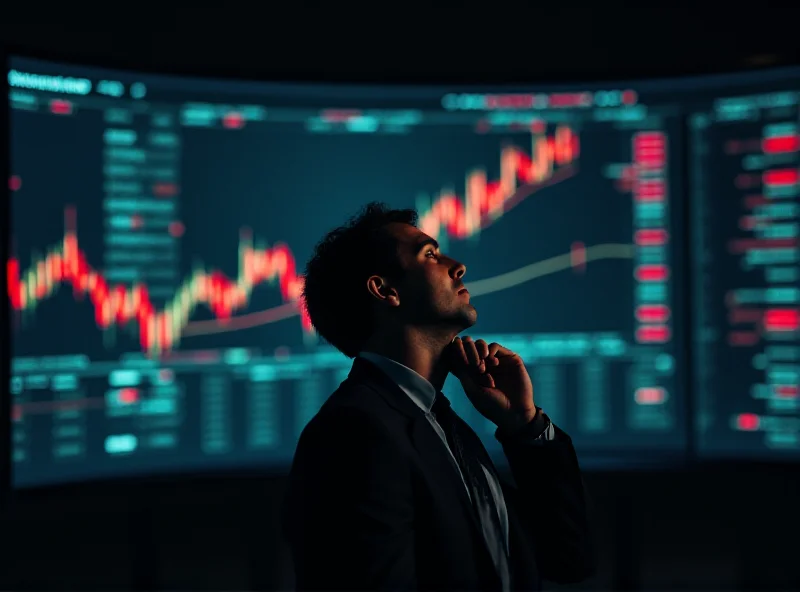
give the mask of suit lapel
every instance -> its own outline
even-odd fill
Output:
[[[410,435],[412,443],[418,452],[430,478],[438,483],[446,485],[450,493],[459,499],[461,506],[468,515],[482,540],[483,537],[479,520],[466,489],[459,468],[429,421],[421,413],[421,417],[413,419],[410,426]]]
[[[390,405],[409,419],[409,437],[419,456],[428,477],[434,482],[448,489],[448,493],[456,497],[475,529],[480,541],[484,541],[479,518],[471,502],[457,465],[424,413],[408,396],[404,391],[381,370],[369,361],[357,357],[347,379],[366,384],[382,396]]]

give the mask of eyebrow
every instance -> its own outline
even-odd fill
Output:
[[[436,249],[439,249],[439,244],[434,238],[428,238],[423,240],[417,245],[416,249],[416,253],[419,254],[424,248],[428,246],[432,246]]]

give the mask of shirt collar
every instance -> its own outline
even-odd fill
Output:
[[[411,368],[384,356],[370,352],[360,352],[359,357],[373,363],[392,379],[424,412],[430,412],[436,396],[436,389],[431,383]]]

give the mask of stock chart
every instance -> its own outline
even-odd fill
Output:
[[[692,183],[694,201],[696,285],[695,289],[697,446],[701,455],[715,458],[800,459],[800,420],[798,390],[800,383],[800,269],[798,257],[800,143],[797,72],[788,80],[737,89],[693,110],[690,120],[693,150]]]
[[[349,372],[351,361],[320,340],[301,311],[302,269],[316,241],[371,200],[419,210],[421,228],[467,266],[465,280],[479,315],[470,335],[501,343],[522,355],[534,380],[537,404],[571,435],[584,465],[627,464],[681,455],[685,446],[681,289],[681,198],[681,116],[672,106],[650,105],[636,89],[560,89],[510,93],[436,88],[296,85],[195,80],[66,66],[19,58],[10,64],[12,237],[7,272],[12,315],[12,406],[15,484],[20,486],[178,471],[289,466],[300,431]],[[452,376],[444,389],[458,413],[474,427],[493,455],[502,456],[492,425],[473,409]]]

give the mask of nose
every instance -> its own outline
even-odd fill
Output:
[[[466,271],[466,266],[458,261],[454,261],[452,266],[450,270],[450,274],[453,279],[459,280],[465,275]]]

